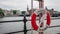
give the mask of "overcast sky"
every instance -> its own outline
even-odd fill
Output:
[[[31,0],[0,0],[0,8],[9,9],[17,9],[22,10],[26,10],[27,6],[28,3],[28,7],[31,8],[30,5],[31,7]],[[55,10],[60,11],[60,3],[59,5],[60,1],[60,0],[44,0],[44,6],[47,6],[49,9],[54,8]],[[34,1],[34,8],[38,8],[38,1]]]

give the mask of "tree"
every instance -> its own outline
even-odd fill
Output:
[[[26,13],[26,11],[22,11],[22,14],[25,15]]]
[[[16,14],[17,10],[13,10],[13,14]]]
[[[3,17],[4,15],[3,10],[4,9],[0,8],[0,17]]]
[[[2,11],[2,8],[0,8],[0,11]]]

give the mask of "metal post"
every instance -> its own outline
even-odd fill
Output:
[[[33,0],[31,0],[31,8],[32,12],[31,10],[31,16],[33,12]]]
[[[25,15],[23,20],[24,22],[24,34],[27,34],[26,24],[27,20]]]
[[[43,32],[38,33],[41,34],[43,34]]]
[[[44,0],[39,0],[39,9],[42,8],[44,8]],[[42,12],[41,15],[39,15],[40,18],[38,19],[41,19],[42,15]],[[42,27],[43,27],[43,23],[39,26]],[[43,32],[39,32],[39,34],[43,34]],[[38,21],[40,22],[40,20]]]
[[[43,14],[41,13],[40,12],[39,19],[41,19],[41,18]],[[43,23],[41,23],[40,27],[43,27]],[[43,34],[43,32],[39,32],[39,34]],[[40,22],[40,20],[38,21]]]
[[[39,8],[44,8],[44,0],[40,0],[39,3]]]
[[[31,8],[32,12],[31,10],[31,16],[33,12],[33,0],[31,0]],[[31,32],[31,34],[33,34],[33,29]],[[30,28],[32,29],[32,27]]]

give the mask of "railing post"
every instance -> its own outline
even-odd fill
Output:
[[[24,26],[24,34],[27,34],[26,24],[27,20],[25,14],[24,16],[24,20],[23,18]]]

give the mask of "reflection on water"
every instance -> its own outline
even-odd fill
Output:
[[[9,22],[11,23],[0,23],[0,34],[11,32],[18,31],[20,31],[24,29],[24,23],[22,22],[11,22],[13,23]],[[43,33],[46,34],[55,34],[60,32],[59,28],[60,30],[60,27],[56,27],[54,28],[49,28]],[[5,18],[0,18],[0,21],[4,21],[15,20],[22,20],[24,18],[22,17],[3,17]],[[59,21],[60,23],[60,19],[56,19],[58,20],[51,20],[51,26],[58,25],[60,25]],[[27,23],[26,27],[27,25],[27,29],[31,29],[31,21],[27,21],[26,25]],[[37,31],[33,31],[33,34],[38,34],[38,32]],[[27,34],[31,34],[31,31],[28,31]],[[22,32],[20,33],[14,33],[17,34],[25,34]],[[28,17],[27,17],[27,19],[32,19]],[[38,21],[37,20],[37,22],[38,22]]]

